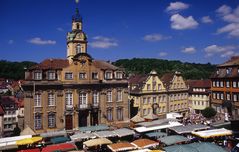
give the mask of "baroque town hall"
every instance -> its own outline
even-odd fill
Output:
[[[25,127],[29,127],[38,133],[49,131],[53,131],[65,129],[68,130],[75,129],[82,126],[87,126],[101,124],[113,124],[122,123],[129,120],[128,99],[128,83],[123,69],[117,67],[107,62],[93,59],[87,52],[87,38],[82,29],[82,18],[77,8],[76,13],[72,18],[72,31],[67,33],[67,59],[46,59],[40,63],[26,70],[25,75],[25,82],[24,86],[25,96]]]

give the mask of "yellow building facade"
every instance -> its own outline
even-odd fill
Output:
[[[129,80],[129,88],[130,92],[129,99],[132,104],[133,102],[133,107],[137,107],[139,113],[140,113],[141,118],[151,113],[161,116],[166,115],[166,113],[173,112],[186,113],[188,110],[188,88],[180,73],[176,72],[176,73],[165,74],[160,78],[156,72],[157,71],[151,71],[150,75],[140,75],[132,76]],[[132,114],[132,109],[131,112]]]

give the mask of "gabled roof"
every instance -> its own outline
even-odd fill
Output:
[[[32,70],[37,69],[41,70],[50,69],[61,69],[66,67],[69,66],[69,61],[66,59],[45,59],[45,60],[38,64],[33,66],[30,68],[28,69]]]
[[[128,79],[129,84],[138,84],[143,83],[146,79],[147,81],[148,75],[142,74],[140,75],[136,75],[130,76],[129,81]]]
[[[239,56],[234,56],[232,57],[231,58],[231,59],[222,64],[218,65],[218,67],[231,66],[239,65]]]
[[[161,81],[168,86],[169,86],[171,81],[172,81],[174,77],[174,73],[168,73],[164,74],[161,78]]]
[[[189,86],[191,88],[196,88],[194,87],[199,88],[210,88],[211,84],[209,79],[205,79],[207,80],[187,80],[186,82]]]

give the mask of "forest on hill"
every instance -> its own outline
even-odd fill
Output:
[[[147,74],[152,70],[156,70],[159,75],[163,75],[165,73],[178,71],[182,73],[183,77],[186,79],[208,79],[212,73],[216,70],[216,65],[213,65],[209,63],[206,64],[192,63],[177,61],[178,60],[173,61],[158,59],[138,58],[135,58],[131,59],[121,59],[114,62],[112,63],[115,65],[119,67],[125,68],[126,73],[129,74]]]
[[[17,80],[24,79],[25,74],[24,73],[24,69],[27,68],[28,68],[36,64],[35,62],[26,61],[18,62],[13,62],[4,60],[0,60],[0,78],[11,79]]]
[[[187,79],[205,79],[209,78],[212,73],[216,69],[216,65],[213,65],[209,63],[207,64],[190,63],[178,61],[173,61],[158,59],[138,58],[134,58],[132,59],[121,59],[114,62],[112,63],[115,65],[119,67],[123,67],[126,71],[127,74],[148,74],[151,70],[155,70],[157,71],[159,75],[163,75],[165,73],[178,71],[182,73],[184,78]],[[4,60],[0,60],[0,78],[19,80],[20,79],[24,79],[24,69],[32,66],[36,64],[38,64],[37,63],[29,61],[17,62],[13,62]]]

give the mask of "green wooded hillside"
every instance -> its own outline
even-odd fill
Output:
[[[190,63],[178,61],[173,61],[158,59],[135,58],[134,58],[132,59],[121,59],[114,62],[113,64],[117,66],[125,68],[125,69],[128,74],[147,74],[153,69],[157,71],[159,75],[163,75],[165,73],[169,72],[180,71],[185,79],[205,79],[209,78],[212,73],[216,69],[216,65],[213,65],[209,63],[208,64],[204,64]]]
[[[18,62],[13,62],[2,60],[0,60],[0,78],[12,79],[17,80],[24,79],[24,68],[28,68],[31,67],[31,66],[36,64],[37,63],[28,61]]]

